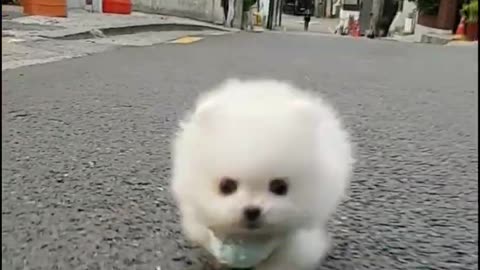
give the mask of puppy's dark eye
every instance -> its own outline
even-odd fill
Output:
[[[224,195],[229,195],[234,193],[237,189],[237,181],[231,178],[225,177],[226,178],[222,178],[220,182],[219,187],[220,192]]]
[[[288,185],[285,179],[281,178],[276,178],[272,180],[271,179],[269,186],[269,190],[274,194],[279,196],[283,196],[287,194],[288,190]]]

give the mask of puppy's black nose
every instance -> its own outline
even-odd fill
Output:
[[[255,221],[259,218],[261,213],[261,209],[257,207],[248,207],[244,209],[244,216],[246,220],[251,221]]]

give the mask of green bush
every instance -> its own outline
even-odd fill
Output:
[[[466,21],[470,23],[474,23],[478,22],[478,0],[474,0],[469,3],[462,6],[461,13],[466,19]]]
[[[430,15],[437,15],[438,13],[440,2],[440,0],[407,0],[411,2],[415,1],[416,3],[417,9],[421,14]]]

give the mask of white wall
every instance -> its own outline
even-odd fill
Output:
[[[411,2],[407,0],[403,0],[403,8],[402,12],[397,12],[397,13],[394,19],[391,24],[389,31],[389,33],[392,33],[400,31],[400,32],[404,29],[405,20],[410,13],[415,9],[416,9],[416,5],[415,2]]]
[[[86,0],[67,0],[67,9],[85,9],[86,7]],[[90,9],[94,12],[102,12],[102,0],[92,0],[92,9]]]
[[[416,10],[416,4],[415,2],[411,2],[407,0],[404,0],[403,3],[403,9],[402,13],[408,14],[412,12],[415,8]]]
[[[133,8],[135,10],[148,13],[155,13],[174,16],[184,17],[211,22],[223,22],[223,12],[220,4],[220,0],[132,0]]]
[[[67,0],[67,9],[76,9],[80,8],[81,9],[85,8],[86,5],[86,1],[84,0]]]
[[[268,14],[269,8],[269,0],[258,0],[259,4],[259,12],[262,18],[262,22],[264,27],[266,26]]]
[[[270,1],[273,1],[273,10],[272,21],[273,19],[272,25],[273,27],[277,26],[278,14],[277,13],[282,11],[278,8],[281,0],[257,0],[258,2],[259,8],[259,12],[262,18],[263,27],[267,27],[268,17],[269,11]],[[254,4],[257,5],[257,4],[258,3]]]
[[[212,1],[213,5],[213,22],[219,24],[223,24],[224,21],[223,8],[221,7],[220,0],[214,0]]]

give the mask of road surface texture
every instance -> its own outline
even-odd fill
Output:
[[[228,77],[252,78],[265,77],[288,80],[323,93],[341,113],[356,145],[357,162],[350,194],[330,224],[335,245],[320,269],[351,270],[478,269],[478,183],[477,50],[473,48],[445,47],[309,35],[268,33],[261,34],[243,33],[235,35],[211,37],[189,45],[168,44],[138,48],[124,48],[81,58],[5,71],[2,80],[2,269],[128,269],[163,270],[204,269],[205,253],[186,242],[180,231],[178,215],[169,192],[170,162],[169,142],[178,121],[198,94]]]

